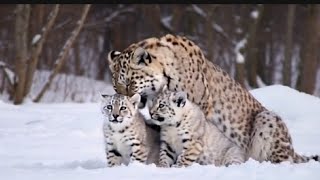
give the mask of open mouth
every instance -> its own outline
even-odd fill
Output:
[[[119,123],[123,122],[115,119],[111,120],[110,121],[110,122],[115,123]]]
[[[156,120],[160,122],[164,122],[162,121],[166,120],[162,117],[158,117]]]
[[[152,121],[155,122],[162,122],[166,119],[160,116],[157,117],[152,117]]]

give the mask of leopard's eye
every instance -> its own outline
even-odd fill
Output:
[[[163,108],[165,106],[163,104],[159,104],[159,108]]]
[[[127,107],[123,106],[119,109],[122,110],[126,110],[126,108]]]
[[[112,105],[108,105],[103,108],[106,110],[108,110],[106,109],[111,110],[112,109]]]

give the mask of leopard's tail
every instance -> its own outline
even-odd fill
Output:
[[[319,155],[314,155],[310,156],[300,155],[296,153],[295,153],[293,158],[293,162],[296,163],[305,163],[311,161],[309,160],[314,160],[320,162],[320,158]]]

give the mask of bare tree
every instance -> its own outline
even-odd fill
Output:
[[[254,20],[249,29],[248,39],[246,49],[246,59],[245,64],[247,68],[247,75],[248,83],[251,87],[256,88],[257,86],[257,67],[258,61],[256,57],[257,53],[257,48],[255,47],[256,43],[256,39],[257,31],[261,18],[263,14],[264,9],[264,5],[259,5],[256,11],[252,12],[251,15],[254,19]]]
[[[69,51],[77,37],[80,32],[82,28],[86,18],[91,6],[91,5],[86,4],[84,8],[80,19],[77,23],[77,25],[76,27],[71,34],[71,35],[67,41],[65,43],[55,63],[54,69],[52,71],[48,79],[41,90],[40,91],[38,95],[34,98],[34,102],[39,102],[45,93],[46,91],[50,86],[53,80],[63,66]]]
[[[174,7],[173,15],[172,20],[172,32],[175,32],[176,33],[181,31],[181,27],[183,16],[184,11],[184,7],[180,4],[176,5],[173,5]]]
[[[295,5],[293,4],[289,4],[291,5],[288,5],[287,24],[286,42],[285,49],[285,57],[283,66],[283,83],[284,85],[291,86],[291,63],[293,43],[292,37],[293,31],[293,25],[295,14]]]
[[[306,93],[313,94],[314,92],[316,81],[316,76],[318,64],[318,50],[320,46],[320,33],[319,29],[320,25],[320,5],[308,5],[308,15],[306,21],[305,30],[305,37],[303,46],[302,50],[302,58],[300,64],[300,73],[298,78],[297,85],[298,90],[302,91]]]
[[[34,77],[37,71],[50,71],[55,68],[60,69],[58,73],[64,73],[102,80],[106,83],[110,83],[110,74],[106,62],[106,53],[110,50],[122,50],[130,44],[152,36],[160,36],[169,32],[174,34],[186,36],[195,42],[205,52],[205,56],[231,74],[239,82],[247,87],[254,88],[261,85],[256,77],[260,77],[264,84],[281,83],[294,86],[293,81],[298,76],[298,83],[302,88],[303,84],[315,84],[315,80],[309,77],[315,77],[316,67],[315,61],[308,63],[312,58],[306,56],[305,52],[313,53],[310,47],[316,39],[316,32],[314,23],[306,22],[307,10],[311,13],[307,5],[286,5],[282,6],[276,5],[203,5],[199,4],[175,5],[125,5],[121,4],[115,5],[99,5],[91,6],[86,22],[70,50],[65,60],[61,61],[61,68],[55,62],[71,33],[76,27],[75,23],[81,16],[83,5],[64,5],[57,9],[58,5],[30,5],[30,16],[27,31],[19,30],[26,33],[26,51],[22,51],[23,43],[14,40],[20,38],[15,35],[15,23],[18,18],[14,12],[16,5],[6,5],[0,6],[0,92],[10,95],[9,99],[13,101],[19,91],[23,91],[23,97],[29,96],[32,90],[32,99],[37,96],[42,87],[35,89],[32,83],[41,81],[42,77]],[[292,61],[298,59],[301,64],[299,71]],[[301,58],[297,58],[293,46],[300,50]],[[15,72],[22,66],[25,72],[19,75]],[[55,77],[49,89],[55,91],[54,87]],[[18,56],[27,58],[18,63]],[[59,8],[58,16],[51,15]],[[51,30],[47,27],[52,22],[53,26]],[[284,57],[282,62],[282,48],[284,48]],[[68,81],[68,86],[73,86]],[[304,22],[296,24],[294,22]],[[286,15],[282,16],[284,11]]]
[[[103,50],[99,55],[97,67],[98,67],[97,78],[99,80],[104,80],[108,82],[111,82],[109,68],[106,68],[106,63],[107,51],[111,50],[111,48],[115,49],[118,47],[117,45],[112,47],[110,45],[114,42],[113,40],[114,36],[112,36],[112,27],[114,23],[112,23],[122,16],[135,14],[134,13],[136,8],[134,6],[130,6],[126,5],[126,6],[120,8],[114,11],[107,15],[107,18],[100,24],[103,24],[107,27],[104,29],[103,38]],[[104,79],[105,72],[109,75],[109,79]],[[116,40],[114,44],[118,43],[117,42]]]
[[[239,83],[244,87],[245,87],[245,62],[243,54],[244,54],[244,48],[246,41],[246,39],[243,39],[243,40],[239,42],[237,46],[235,47],[236,61],[236,71],[235,80]]]
[[[208,37],[207,38],[207,47],[209,48],[208,51],[207,55],[208,59],[212,61],[213,59],[213,45],[214,47],[213,40],[213,35],[212,26],[214,19],[213,20],[214,16],[213,15],[215,10],[217,7],[217,5],[208,5],[207,12],[208,10],[207,16],[208,19],[205,26]]]
[[[47,24],[41,29],[41,34],[36,34],[33,38],[32,43],[31,58],[27,61],[28,69],[27,67],[26,77],[26,81],[24,91],[24,96],[25,96],[29,93],[32,83],[35,70],[39,60],[40,55],[42,51],[44,42],[45,42],[49,33],[52,28],[57,16],[59,11],[60,5],[55,5],[48,18]]]
[[[26,63],[28,54],[28,31],[29,25],[30,9],[30,5],[28,4],[18,4],[16,7],[16,12],[15,33],[15,47],[16,51],[15,70],[16,78],[14,86],[14,104],[21,104],[24,98],[24,87],[26,79],[26,76],[25,76],[27,69]]]

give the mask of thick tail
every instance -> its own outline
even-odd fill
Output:
[[[305,163],[311,161],[309,160],[314,160],[320,162],[320,160],[319,155],[308,156],[300,155],[296,153],[295,152],[294,159],[294,163]]]

